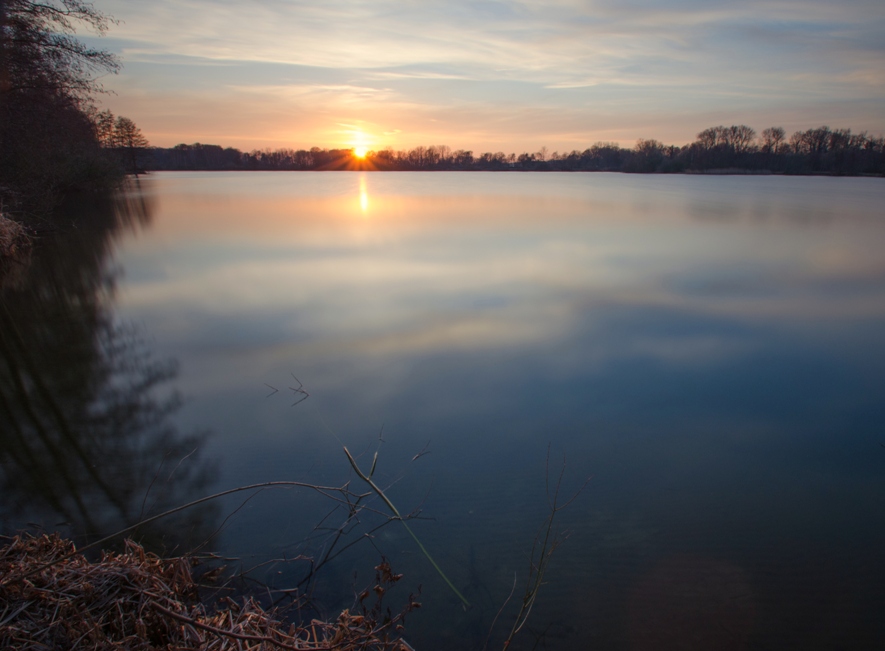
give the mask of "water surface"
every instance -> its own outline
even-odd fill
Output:
[[[170,173],[149,175],[126,195],[148,209],[144,224],[119,238],[107,268],[114,281],[104,300],[111,323],[136,329],[154,357],[179,364],[174,384],[186,400],[168,419],[176,432],[209,431],[205,439],[182,433],[170,463],[185,455],[183,438],[202,450],[204,492],[260,481],[291,479],[333,485],[356,479],[341,449],[345,444],[366,467],[379,450],[378,481],[403,513],[421,509],[412,527],[473,607],[465,611],[398,523],[385,527],[322,570],[314,596],[331,617],[371,580],[380,554],[389,558],[407,591],[422,586],[423,608],[407,619],[410,643],[421,649],[480,648],[516,577],[518,602],[534,537],[549,511],[545,477],[555,480],[565,459],[563,492],[570,494],[592,476],[587,488],[558,517],[554,530],[568,534],[557,549],[519,648],[531,648],[539,635],[551,649],[685,648],[794,648],[875,647],[885,642],[885,379],[885,225],[881,179],[449,173]],[[212,546],[250,566],[303,553],[321,556],[331,534],[312,529],[332,507],[325,499],[293,491],[267,491],[248,501],[228,501],[207,527],[222,527]],[[304,573],[304,564],[278,562],[262,565],[254,576],[278,588],[292,587]],[[498,639],[517,606],[509,603],[492,639]],[[357,537],[382,519],[368,513]],[[323,524],[336,527],[345,516],[339,512]]]

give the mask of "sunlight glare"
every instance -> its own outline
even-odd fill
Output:
[[[369,199],[365,175],[361,173],[360,180],[360,194],[359,199],[360,203],[360,207],[364,216],[366,215],[368,210],[369,204]]]
[[[365,159],[369,151],[373,138],[369,136],[360,129],[356,129],[350,132],[350,143],[353,157],[360,160]]]

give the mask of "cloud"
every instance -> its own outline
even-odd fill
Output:
[[[537,80],[535,74],[556,75],[558,69],[572,70],[614,61],[633,61],[639,56],[676,60],[698,54],[692,50],[725,29],[751,25],[772,34],[771,43],[788,43],[811,33],[819,46],[842,37],[853,50],[864,48],[882,49],[875,45],[885,19],[885,12],[866,3],[841,3],[838,8],[824,2],[782,3],[651,3],[616,5],[604,3],[515,3],[519,10],[490,6],[496,3],[323,2],[255,2],[246,13],[237,3],[192,1],[171,3],[167,0],[125,8],[132,16],[117,31],[121,37],[149,44],[155,49],[186,56],[370,70],[423,63],[456,67],[473,65],[499,77],[515,75]],[[462,78],[460,70],[429,71],[430,78]],[[385,75],[416,75],[393,70],[374,73]]]
[[[374,71],[367,74],[366,77],[370,79],[418,79],[441,80],[465,80],[470,78],[465,75],[424,71],[404,72]]]
[[[365,120],[398,137],[393,146],[413,146],[425,138],[476,149],[511,141],[511,148],[586,146],[587,142],[550,141],[556,134],[625,131],[644,110],[648,122],[682,116],[682,130],[643,135],[685,142],[706,124],[691,121],[710,114],[714,123],[745,120],[739,116],[753,110],[773,123],[841,101],[849,108],[841,125],[881,132],[885,117],[885,74],[881,65],[885,50],[885,5],[859,0],[835,4],[821,0],[794,2],[650,1],[624,3],[559,0],[551,2],[409,2],[392,0],[303,2],[256,1],[245,8],[230,0],[193,0],[138,3],[109,0],[106,10],[124,21],[105,42],[124,55],[125,75],[107,82],[121,96],[138,88],[174,104],[189,95],[247,102],[254,95],[280,101],[314,125],[325,110],[332,121]],[[468,133],[482,140],[456,142],[433,124],[455,114],[461,121],[455,137]],[[592,128],[560,128],[576,110]],[[507,113],[534,115],[533,125],[507,119]],[[491,128],[487,117],[494,114],[499,127]],[[327,146],[338,144],[314,140],[312,144]]]

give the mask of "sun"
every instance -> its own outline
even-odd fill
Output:
[[[349,141],[351,146],[352,154],[354,158],[362,160],[366,158],[369,152],[370,146],[374,139],[360,129],[355,129],[349,134],[350,136]]]

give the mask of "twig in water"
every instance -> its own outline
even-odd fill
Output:
[[[551,497],[549,477],[550,477],[549,461],[550,449],[548,445],[545,477],[547,498],[550,511],[533,543],[529,561],[529,569],[520,609],[502,648],[507,649],[515,636],[525,626],[537,597],[551,557],[556,549],[562,541],[561,537],[553,532],[554,520],[558,512],[570,505],[586,487],[590,480],[589,477],[584,483],[570,498],[563,503],[558,502],[565,469],[565,458]],[[512,598],[509,595],[504,605]]]
[[[95,541],[43,565],[39,565],[22,574],[2,577],[0,583],[7,584],[20,581],[51,566],[69,559],[90,549],[110,541],[141,526],[176,513],[193,507],[199,504],[225,496],[243,491],[261,489],[275,486],[309,488],[335,501],[346,502],[346,496],[352,495],[347,484],[340,487],[330,487],[294,481],[270,481],[226,490],[193,501],[140,521],[101,539]]]
[[[168,459],[169,455],[167,452],[163,458],[150,484],[146,490],[143,500],[141,511],[139,515],[139,519],[143,518],[146,512],[150,512],[159,502],[160,496],[157,496],[149,508],[146,509],[147,500],[152,489],[157,480],[162,469]],[[169,474],[166,480],[167,483],[171,482],[172,478],[175,473],[187,459],[198,452],[199,448],[194,448],[193,450],[180,459],[178,463]]]
[[[422,450],[411,459],[411,461],[414,461],[425,455],[430,453],[430,450],[428,450],[429,444],[430,446],[430,442],[428,439],[428,441]]]
[[[310,394],[303,388],[304,386],[298,378],[292,374],[292,376],[299,385],[296,387],[289,387],[295,396],[302,396],[296,400],[292,405],[293,407],[310,397]]]
[[[497,621],[515,593],[515,590],[517,582],[517,576],[514,571],[514,579],[511,591],[497,612],[489,629],[489,632],[485,643],[482,648],[483,651],[487,648],[493,631]]]
[[[374,456],[372,466],[369,475],[363,473],[345,445],[343,449],[351,465],[358,476],[373,489],[387,506],[393,514],[395,519],[401,521],[405,529],[415,541],[425,556],[450,588],[466,607],[470,607],[470,603],[458,590],[434,560],[427,550],[408,525],[398,510],[371,478],[374,473],[377,462],[377,452]]]

